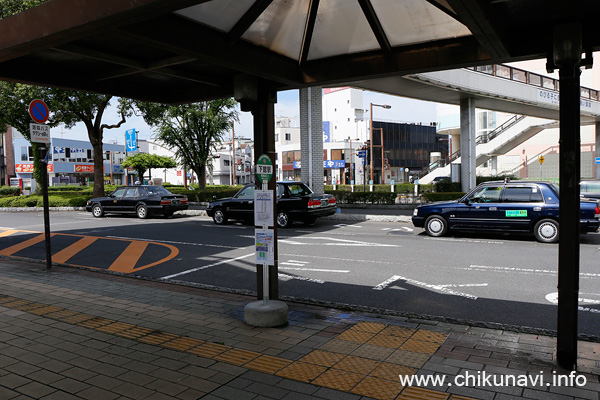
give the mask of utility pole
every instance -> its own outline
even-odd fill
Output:
[[[235,139],[234,124],[232,121],[232,151],[233,155],[232,160],[232,183],[235,187],[236,185],[236,171],[235,173],[236,165],[236,160]]]

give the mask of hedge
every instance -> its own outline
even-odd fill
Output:
[[[456,200],[460,198],[466,194],[462,192],[433,192],[431,193],[423,193],[422,195],[428,202],[447,201]]]
[[[43,196],[32,195],[30,196],[11,197],[1,198],[0,201],[0,207],[43,207]],[[78,196],[71,196],[67,197],[48,195],[49,207],[84,207],[87,201],[88,197]]]
[[[20,195],[20,190],[22,190],[18,187],[2,186],[0,186],[0,196],[16,196]]]

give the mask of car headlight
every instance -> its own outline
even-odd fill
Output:
[[[415,216],[415,218],[418,214],[418,208],[415,208],[413,212],[413,216]]]

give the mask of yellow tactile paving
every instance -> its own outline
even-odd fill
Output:
[[[380,365],[380,362],[373,360],[352,356],[347,356],[339,362],[333,366],[333,368],[365,375],[367,375],[372,371],[378,366]]]
[[[208,358],[212,358],[231,349],[231,347],[215,343],[208,343],[208,342],[201,345],[188,350],[187,352],[203,357]]]
[[[402,337],[393,336],[378,334],[367,342],[367,344],[379,346],[396,349],[400,347],[407,339]]]
[[[351,392],[357,394],[380,400],[386,400],[395,399],[404,387],[398,382],[392,382],[369,376],[364,379],[351,390]]]
[[[160,331],[155,331],[155,332],[139,338],[136,340],[149,344],[154,344],[159,345],[163,343],[174,339],[180,337],[177,335]]]
[[[414,333],[411,338],[414,339],[441,344],[447,339],[448,335],[442,333],[426,330],[421,329]]]
[[[359,343],[365,343],[376,335],[373,333],[362,331],[349,329],[337,336],[337,339],[349,341]]]
[[[197,339],[185,337],[180,337],[167,342],[161,344],[161,346],[172,349],[181,351],[185,351],[187,350],[205,343],[205,341]]]
[[[303,362],[329,367],[334,365],[344,358],[344,355],[339,354],[325,351],[317,350],[313,351],[299,360]]]
[[[422,388],[410,387],[406,387],[402,392],[397,398],[397,400],[445,400],[449,398],[449,393],[440,392]]]
[[[385,335],[394,336],[408,338],[414,334],[417,330],[415,329],[391,325],[387,327],[379,333]]]
[[[255,352],[246,350],[238,349],[234,348],[217,356],[213,357],[213,359],[226,362],[230,364],[241,366],[259,357],[262,354]]]
[[[407,376],[411,376],[415,374],[418,370],[417,369],[395,364],[387,363],[382,363],[374,369],[369,375],[375,377],[391,381],[399,382],[399,375]]]
[[[411,351],[420,353],[433,354],[438,350],[440,346],[439,344],[410,338],[400,347],[403,350]]]
[[[378,333],[387,327],[386,326],[385,324],[370,322],[361,322],[357,324],[350,328],[352,330],[356,330],[373,333]]]
[[[275,375],[299,381],[306,382],[310,382],[318,376],[327,370],[327,368],[322,366],[300,362],[295,362],[293,363],[277,373]]]
[[[271,374],[274,374],[291,364],[292,362],[288,360],[276,357],[264,355],[262,355],[255,359],[244,365],[244,367],[254,370]]]
[[[360,323],[321,346],[335,351],[315,350],[298,361],[293,361],[197,339],[76,312],[53,306],[0,295],[0,305],[7,308],[16,309],[122,337],[236,365],[279,376],[379,399],[394,399],[399,392],[397,399],[406,400],[424,399],[439,400],[448,399],[449,394],[426,389],[409,387],[403,390],[398,375],[414,375],[447,338],[444,334],[421,329],[417,330],[369,322]],[[473,400],[462,396],[452,396],[456,400]]]
[[[312,381],[312,383],[318,385],[326,387],[333,389],[345,391],[349,391],[361,381],[364,377],[364,375],[349,372],[335,369],[330,369],[322,374],[317,378]]]

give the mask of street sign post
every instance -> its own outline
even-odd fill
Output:
[[[39,99],[34,99],[29,105],[29,113],[32,119],[36,122],[40,124],[45,123],[48,119],[49,115],[49,111],[48,107],[45,102]]]
[[[32,143],[41,143],[50,144],[50,126],[42,124],[34,123],[30,123],[30,139]]]
[[[273,173],[273,166],[270,158],[266,154],[262,154],[257,161],[256,168],[256,173],[258,178],[263,184],[267,184],[271,180]]]

